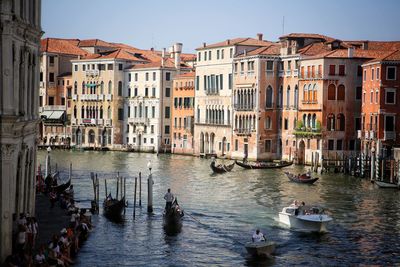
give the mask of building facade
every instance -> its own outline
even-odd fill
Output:
[[[1,133],[0,137],[1,151],[0,212],[1,219],[0,228],[0,262],[4,262],[7,255],[11,254],[12,246],[12,232],[13,218],[23,212],[33,214],[35,213],[35,175],[37,140],[39,90],[39,56],[40,38],[42,34],[41,27],[41,0],[18,1],[6,0],[0,2],[1,35],[0,48],[1,52],[0,73],[1,88],[0,93],[0,127]]]
[[[194,144],[195,142],[193,137],[194,129],[194,119],[195,93],[194,89],[195,76],[195,72],[189,72],[187,73],[175,76],[173,83],[173,87],[171,101],[172,110],[171,115],[172,129],[171,127],[172,145],[171,153],[184,154],[194,155]]]

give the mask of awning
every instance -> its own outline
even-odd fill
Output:
[[[65,111],[53,111],[49,118],[47,119],[57,120],[61,119]]]
[[[44,112],[40,113],[40,116],[44,118],[44,119],[48,119],[53,112],[54,111],[42,111]]]

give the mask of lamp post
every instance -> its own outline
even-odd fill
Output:
[[[52,149],[51,150],[50,145],[47,149],[46,161],[45,174],[45,178],[47,178],[47,176],[51,173],[50,158],[50,153]]]
[[[154,182],[152,178],[152,172],[151,174],[152,166],[150,159],[147,164],[148,170],[149,168],[148,183],[148,207],[147,209],[148,213],[152,213],[153,211],[153,186]]]

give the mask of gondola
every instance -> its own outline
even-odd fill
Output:
[[[400,185],[391,183],[389,183],[381,181],[375,181],[375,185],[376,183],[378,187],[381,188],[387,188],[396,189],[400,189]]]
[[[125,207],[125,198],[124,196],[121,200],[113,199],[110,193],[109,195],[104,201],[103,205],[103,209],[104,215],[110,219],[115,220],[119,220],[122,218],[122,214],[123,210]]]
[[[215,161],[212,161],[210,165],[210,166],[214,173],[221,173],[230,172],[233,168],[235,164],[236,163],[233,163],[229,165],[224,165],[220,164],[217,166],[216,167]]]
[[[237,161],[235,161],[236,164],[246,169],[270,169],[281,168],[289,166],[293,164],[293,161],[288,162],[286,161],[281,161],[276,163],[274,162],[257,162],[253,164],[246,163]]]
[[[318,180],[320,178],[312,178],[312,177],[307,175],[307,174],[300,175],[300,177],[288,172],[285,172],[285,173],[290,180],[290,181],[298,183],[311,184],[312,184]]]
[[[184,216],[184,212],[183,211],[180,207],[178,203],[176,197],[170,209],[165,209],[163,216],[165,230],[175,232],[173,231],[178,231],[181,229],[182,225],[182,217]]]
[[[61,194],[62,193],[70,187],[71,183],[71,179],[69,180],[65,183],[57,186],[53,186],[52,189],[54,189],[57,194]]]

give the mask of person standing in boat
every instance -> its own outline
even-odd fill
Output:
[[[266,239],[263,233],[258,229],[257,229],[253,235],[252,237],[252,241],[255,242],[262,242],[266,241]]]
[[[174,199],[174,197],[172,193],[171,194],[171,190],[170,187],[167,191],[167,192],[164,197],[164,198],[166,201],[166,210],[168,210],[172,207],[172,203]]]

